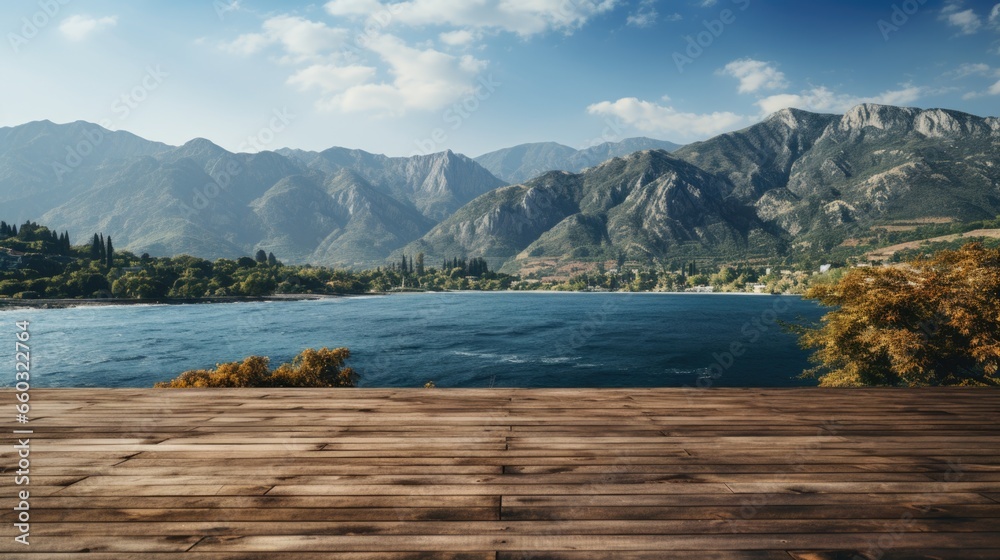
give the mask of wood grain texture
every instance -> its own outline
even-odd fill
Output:
[[[5,491],[0,500],[0,558],[125,560],[191,559],[492,560],[702,559],[801,560],[936,558],[963,559],[1000,558],[1000,390],[942,389],[909,390],[731,389],[490,389],[221,389],[199,390],[91,389],[33,389],[31,396],[31,546],[14,543],[13,435],[4,436],[0,459]],[[2,390],[3,402],[13,402],[12,391]]]

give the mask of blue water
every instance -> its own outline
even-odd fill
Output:
[[[361,387],[418,387],[432,379],[438,387],[769,387],[815,385],[797,377],[809,364],[793,335],[783,332],[775,320],[815,322],[825,311],[814,303],[794,297],[708,294],[444,293],[342,298],[310,301],[168,306],[124,306],[0,312],[0,337],[7,337],[13,351],[16,321],[31,321],[32,387],[148,387],[189,369],[206,368],[254,354],[271,356],[273,366],[289,360],[305,347],[350,347],[352,354],[349,364],[361,374]],[[11,372],[0,383],[9,386],[15,381]],[[7,371],[13,372],[14,354],[10,352]]]

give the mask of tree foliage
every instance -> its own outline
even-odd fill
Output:
[[[357,374],[352,368],[343,366],[351,354],[347,348],[330,349],[325,347],[318,350],[308,348],[295,357],[290,364],[283,364],[274,370],[269,370],[269,357],[251,356],[242,361],[218,364],[214,370],[191,370],[170,381],[155,384],[155,388],[197,388],[220,387],[238,388],[255,387],[353,387],[357,380]]]
[[[1000,385],[1000,251],[973,242],[956,251],[941,251],[930,258],[916,260],[901,266],[853,269],[835,283],[814,285],[806,295],[836,309],[825,315],[819,328],[799,328],[802,347],[816,350],[812,358],[817,365],[805,375],[819,376],[821,386],[871,386]]]

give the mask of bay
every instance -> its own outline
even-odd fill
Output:
[[[777,321],[813,323],[826,311],[814,302],[792,296],[705,294],[546,293],[464,292],[352,297],[305,301],[187,305],[120,306],[2,311],[0,321],[13,349],[16,321],[31,321],[32,387],[149,387],[189,369],[205,368],[251,355],[269,355],[273,367],[290,360],[305,347],[349,347],[353,354],[348,364],[360,372],[361,387],[419,387],[432,379],[438,387],[783,387],[816,385],[815,381],[798,377],[809,364],[794,335],[784,332]],[[13,369],[0,383],[9,387],[14,383]]]

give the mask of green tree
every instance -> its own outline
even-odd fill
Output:
[[[97,233],[94,233],[93,240],[91,245],[90,256],[91,260],[96,261],[102,260],[102,244],[99,238]]]
[[[267,253],[262,249],[260,249],[256,252],[254,260],[260,264],[266,264],[268,259],[267,258]]]
[[[106,254],[106,266],[109,270],[113,267],[114,257],[114,251],[111,238],[109,235],[107,239]]]
[[[987,249],[979,244],[969,244],[956,251],[941,251],[929,259],[912,261],[903,266],[853,269],[837,281],[813,286],[806,295],[836,309],[824,315],[820,327],[797,327],[803,347],[816,350],[812,358],[817,366],[804,374],[819,377],[821,386],[859,386],[1000,385],[1000,280],[1000,249]]]
[[[425,256],[423,252],[419,252],[416,257],[416,274],[419,276],[423,276],[425,273],[425,266],[424,262]]]

